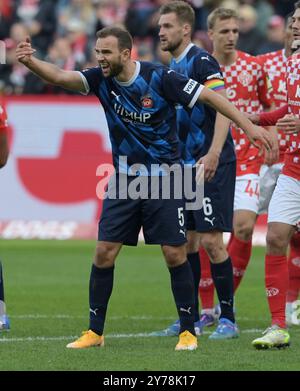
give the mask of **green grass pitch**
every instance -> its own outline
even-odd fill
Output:
[[[7,309],[11,319],[11,332],[0,333],[0,370],[71,370],[114,371],[131,370],[140,371],[149,370],[190,371],[213,370],[300,370],[300,328],[294,327],[290,330],[292,343],[290,349],[265,351],[255,351],[250,344],[269,324],[269,315],[264,290],[264,249],[254,248],[249,267],[236,297],[237,320],[242,333],[239,339],[228,341],[209,341],[208,336],[212,329],[199,338],[199,349],[193,352],[174,352],[177,337],[149,337],[147,333],[164,328],[176,317],[174,304],[171,295],[169,275],[158,246],[148,246],[140,245],[136,248],[124,247],[118,258],[116,266],[114,288],[108,311],[105,331],[106,345],[103,349],[69,350],[64,346],[88,327],[88,281],[95,243],[90,241],[0,241],[0,254],[4,267]]]

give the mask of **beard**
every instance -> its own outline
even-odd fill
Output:
[[[181,44],[182,41],[178,41],[176,42],[171,42],[166,45],[168,46],[162,47],[161,45],[161,50],[164,51],[174,52]]]
[[[110,76],[112,77],[116,77],[117,76],[121,73],[123,69],[123,65],[119,63],[111,65],[111,72]]]

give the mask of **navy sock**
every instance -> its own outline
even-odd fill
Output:
[[[114,266],[109,268],[98,268],[93,263],[91,271],[89,289],[90,318],[90,329],[98,335],[102,335],[103,333],[104,326],[108,302],[112,292],[113,284],[114,270]]]
[[[199,321],[199,292],[198,294],[200,280],[201,276],[201,270],[199,252],[195,252],[197,253],[191,253],[187,254],[187,259],[190,264],[192,271],[194,282],[194,289],[195,309],[195,318],[194,320],[195,322]]]
[[[171,284],[172,290],[178,313],[180,322],[180,333],[186,330],[190,332],[195,335],[194,324],[194,288],[192,271],[189,263],[187,261],[183,264],[175,267],[169,268],[171,279]]]
[[[0,260],[0,301],[3,301],[4,303],[4,283],[3,278],[2,265]]]
[[[235,321],[233,310],[234,296],[233,274],[233,270],[231,260],[229,256],[224,262],[217,264],[211,263],[211,268],[212,276],[216,289],[221,309],[221,313],[220,318],[224,318],[228,319],[233,322]]]

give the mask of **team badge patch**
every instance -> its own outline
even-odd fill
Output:
[[[152,108],[153,106],[153,101],[150,95],[147,95],[141,98],[142,107],[143,106],[145,108]]]
[[[238,74],[238,79],[241,84],[245,87],[249,85],[253,79],[252,75],[246,71],[241,71],[239,75]]]

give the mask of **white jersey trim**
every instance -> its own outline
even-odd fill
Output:
[[[197,101],[204,88],[204,85],[200,84],[197,90],[188,106],[189,108],[193,108],[193,107]]]

